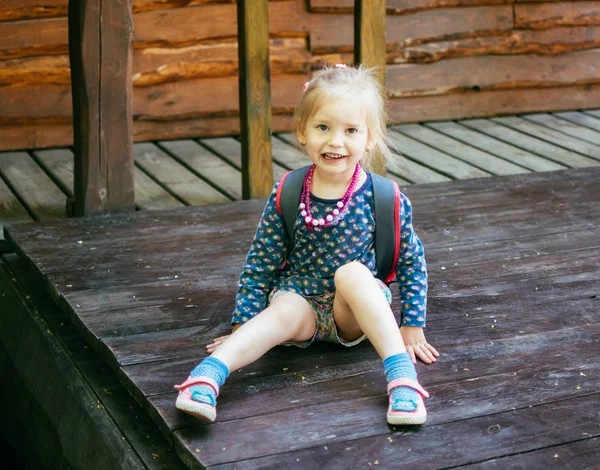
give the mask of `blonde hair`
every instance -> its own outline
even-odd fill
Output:
[[[377,70],[361,65],[357,67],[335,66],[326,66],[320,70],[316,74],[305,86],[305,91],[302,99],[295,111],[294,116],[296,127],[296,136],[304,134],[308,120],[313,116],[324,101],[330,99],[346,99],[359,100],[364,106],[366,122],[370,138],[373,142],[373,146],[361,159],[361,166],[367,170],[372,172],[374,156],[379,153],[384,157],[386,164],[390,161],[392,153],[387,144],[387,129],[386,96],[383,88],[376,76]]]

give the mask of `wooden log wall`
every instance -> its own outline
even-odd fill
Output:
[[[390,95],[390,116],[394,122],[409,122],[543,111],[600,107],[600,1],[488,0],[387,0],[387,84]],[[235,0],[133,0],[134,22],[133,92],[134,136],[135,141],[234,134],[239,132],[238,95],[237,23]],[[59,146],[72,144],[70,78],[68,57],[67,0],[1,0],[0,5],[0,150]],[[313,68],[321,62],[353,62],[353,0],[278,0],[269,2],[270,56],[272,87],[273,131],[289,130],[291,112],[301,96],[302,85]]]

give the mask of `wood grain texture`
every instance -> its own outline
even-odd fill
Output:
[[[549,458],[542,450],[569,449],[574,445],[583,452],[578,462],[590,462],[598,454],[583,443],[597,440],[598,371],[597,347],[600,331],[594,322],[598,311],[600,216],[599,167],[409,186],[405,189],[414,206],[415,226],[426,247],[430,277],[428,338],[443,351],[435,366],[417,366],[421,381],[430,392],[428,423],[420,429],[394,430],[385,424],[386,393],[380,358],[367,342],[352,349],[317,343],[304,351],[278,347],[256,362],[231,375],[220,396],[218,422],[206,426],[174,410],[172,385],[204,356],[202,346],[210,337],[228,331],[236,278],[265,201],[258,200],[107,217],[93,217],[8,227],[7,234],[25,260],[35,265],[54,297],[120,378],[124,387],[150,412],[180,457],[190,465],[245,468],[290,466],[321,467],[392,466],[401,451],[407,464],[434,468],[498,462],[542,462]],[[465,439],[473,444],[463,452]]]
[[[14,191],[19,195],[20,200],[27,205],[28,210],[36,220],[48,220],[66,217],[66,197],[27,153],[23,152],[6,152],[0,154],[0,172],[6,179],[10,181]]]
[[[538,133],[534,136],[524,134],[508,127],[499,124],[489,120],[483,120],[476,119],[463,121],[462,125],[466,126],[515,146],[556,162],[571,167],[587,167],[596,165],[598,161],[593,159],[550,143],[545,140],[542,133]]]
[[[271,145],[271,91],[269,61],[269,45],[268,41],[269,31],[268,0],[258,0],[252,1],[238,0],[239,74],[239,101],[242,153],[242,194],[244,199],[263,198],[268,196],[273,186],[273,179]]]
[[[370,68],[374,68],[377,79],[384,89],[386,84],[385,74],[386,58],[386,21],[385,0],[358,0],[356,4],[354,16],[354,63],[364,65]],[[386,162],[385,156],[376,151],[372,157],[372,168],[375,173],[386,176]]]
[[[523,54],[552,55],[581,50],[592,49],[597,49],[600,44],[600,27],[573,26],[543,30],[513,30],[509,36],[487,36],[447,41],[443,41],[403,47],[388,53],[388,63],[431,63],[446,59],[478,56]]]
[[[390,97],[397,98],[413,96],[444,95],[463,93],[473,90],[519,89],[581,85],[600,85],[600,64],[600,48],[551,56],[524,55],[472,57],[445,60],[430,64],[412,64],[394,65],[387,68],[387,86]]]
[[[134,175],[131,130],[131,13],[127,3],[105,5],[99,0],[90,0],[83,2],[71,1],[69,5],[70,43],[73,107],[73,125],[75,160],[74,175],[74,210],[76,215],[134,209]]]
[[[600,88],[597,84],[592,86],[574,87],[569,86],[554,88],[475,91],[467,93],[395,99],[389,101],[388,113],[392,123],[405,123],[437,120],[458,119],[486,116],[495,116],[536,111],[554,111],[593,108],[597,108],[600,102]]]
[[[547,29],[555,27],[570,26],[575,26],[600,25],[600,2],[596,1],[574,2],[558,1],[560,2],[548,2],[527,4],[517,4],[514,6],[515,18],[515,27],[522,29]]]
[[[443,9],[422,12],[407,16],[387,16],[387,36],[388,52],[410,45],[428,42],[471,37],[495,35],[509,35],[513,27],[512,10],[507,4],[496,6],[467,7],[459,9]],[[353,46],[353,20],[352,15],[340,15],[312,14],[311,19],[311,51],[316,54],[351,51]]]

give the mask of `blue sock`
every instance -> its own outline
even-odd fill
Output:
[[[400,378],[407,378],[417,381],[417,376],[415,368],[407,353],[402,353],[390,356],[383,360],[384,371],[388,382]],[[414,411],[417,407],[419,394],[416,390],[406,387],[397,387],[391,393],[392,405],[392,409],[396,411]]]
[[[226,365],[218,359],[211,357],[207,357],[193,369],[190,374],[192,377],[205,376],[212,379],[221,387],[230,373]],[[216,394],[212,387],[204,385],[190,387],[191,396],[193,400],[215,406],[216,404]]]

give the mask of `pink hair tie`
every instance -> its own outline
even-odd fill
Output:
[[[335,67],[338,68],[347,68],[347,65],[345,64],[335,64]]]
[[[309,87],[310,81],[308,81],[304,83],[303,87],[303,91],[306,92],[307,88]]]

